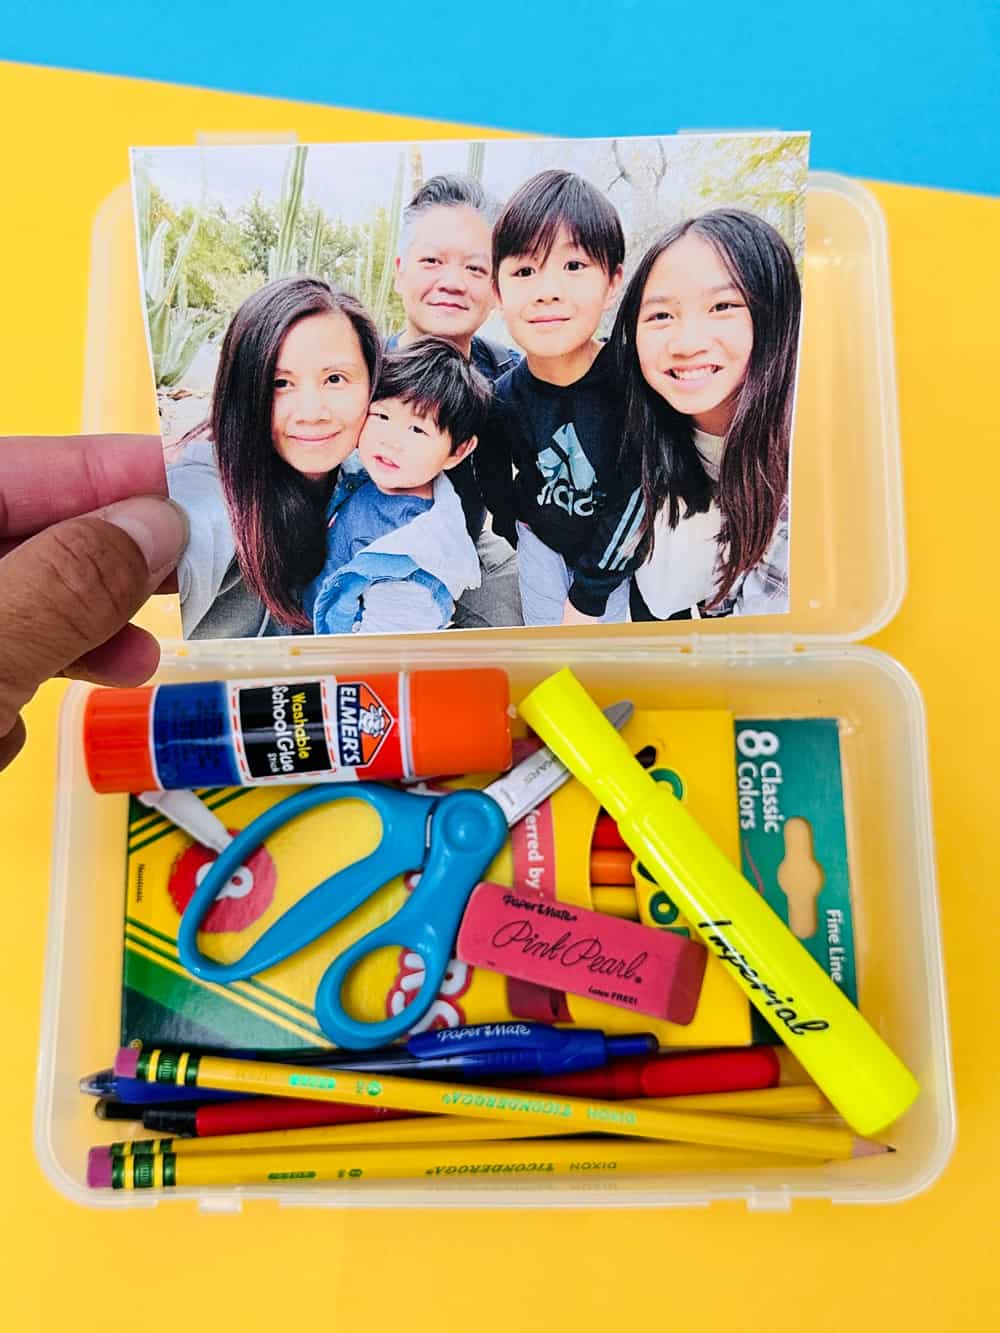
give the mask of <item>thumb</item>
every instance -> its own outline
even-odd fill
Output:
[[[25,735],[18,713],[44,681],[63,672],[112,681],[124,674],[135,685],[137,641],[142,640],[140,679],[145,679],[155,668],[159,654],[151,637],[127,624],[130,618],[156,589],[179,559],[188,535],[185,514],[173,502],[153,496],[139,496],[112,504],[92,514],[64,520],[22,543],[0,561],[0,769],[20,750]],[[131,670],[121,659],[131,657]],[[88,653],[95,665],[88,669]]]

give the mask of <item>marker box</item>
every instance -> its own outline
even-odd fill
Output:
[[[896,1153],[839,1163],[555,1179],[493,1176],[451,1181],[372,1182],[364,1187],[364,1206],[600,1206],[701,1205],[734,1197],[754,1208],[784,1208],[797,1198],[874,1203],[910,1199],[941,1174],[952,1151],[955,1125],[922,700],[910,676],[891,658],[862,643],[893,619],[906,585],[893,343],[885,233],[878,207],[862,187],[839,176],[813,174],[808,191],[802,352],[792,455],[791,610],[786,616],[530,631],[451,631],[435,636],[180,642],[176,599],[154,599],[139,618],[163,643],[159,682],[311,678],[345,671],[366,673],[492,666],[507,670],[514,702],[552,672],[568,665],[603,707],[624,697],[645,709],[723,709],[738,719],[805,717],[839,719],[858,992],[863,1013],[914,1073],[922,1090],[912,1107],[886,1136]],[[118,1043],[126,796],[95,795],[87,778],[80,738],[88,685],[68,688],[61,718],[52,890],[35,1123],[36,1152],[54,1187],[81,1204],[114,1209],[158,1206],[164,1195],[86,1189],[87,1149],[121,1136],[120,1124],[101,1124],[76,1088],[80,1075],[105,1066]],[[130,199],[125,187],[108,200],[95,225],[84,430],[156,431],[137,281]],[[215,1211],[238,1211],[254,1197],[330,1208],[362,1203],[357,1184],[288,1182],[277,1186],[178,1188],[169,1195]]]

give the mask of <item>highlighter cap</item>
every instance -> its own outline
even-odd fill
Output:
[[[153,766],[151,752],[150,721],[154,687],[140,687],[129,689],[95,689],[87,698],[84,715],[83,742],[88,775],[95,791],[99,793],[139,793],[161,787]]]
[[[509,685],[506,672],[499,669],[417,671],[409,676],[411,739],[414,776],[427,777],[506,771],[511,765],[512,749]]]
[[[578,780],[597,798],[613,819],[619,819],[656,784],[637,761],[626,742],[570,670],[566,668],[549,677],[528,694],[518,706],[521,716]]]

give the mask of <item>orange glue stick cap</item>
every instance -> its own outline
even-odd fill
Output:
[[[148,687],[92,690],[86,702],[83,735],[86,764],[92,787],[99,793],[141,792],[156,789],[159,785],[151,760],[150,743],[150,715],[154,690]]]
[[[471,669],[467,670],[438,670],[413,672],[409,679],[413,766],[416,776],[455,775],[504,771],[511,766],[512,751],[509,685],[506,673],[500,669]]]

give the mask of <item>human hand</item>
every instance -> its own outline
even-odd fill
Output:
[[[592,625],[600,623],[600,618],[587,615],[580,611],[567,599],[565,603],[561,624],[565,626],[580,625]]]
[[[152,593],[160,589],[177,563],[187,539],[187,520],[181,509],[168,500],[161,442],[156,436],[0,437],[0,770],[6,766],[24,745],[25,731],[19,712],[45,680],[58,674],[110,685],[129,686],[143,682],[157,669],[160,648],[151,634],[127,622]]]

